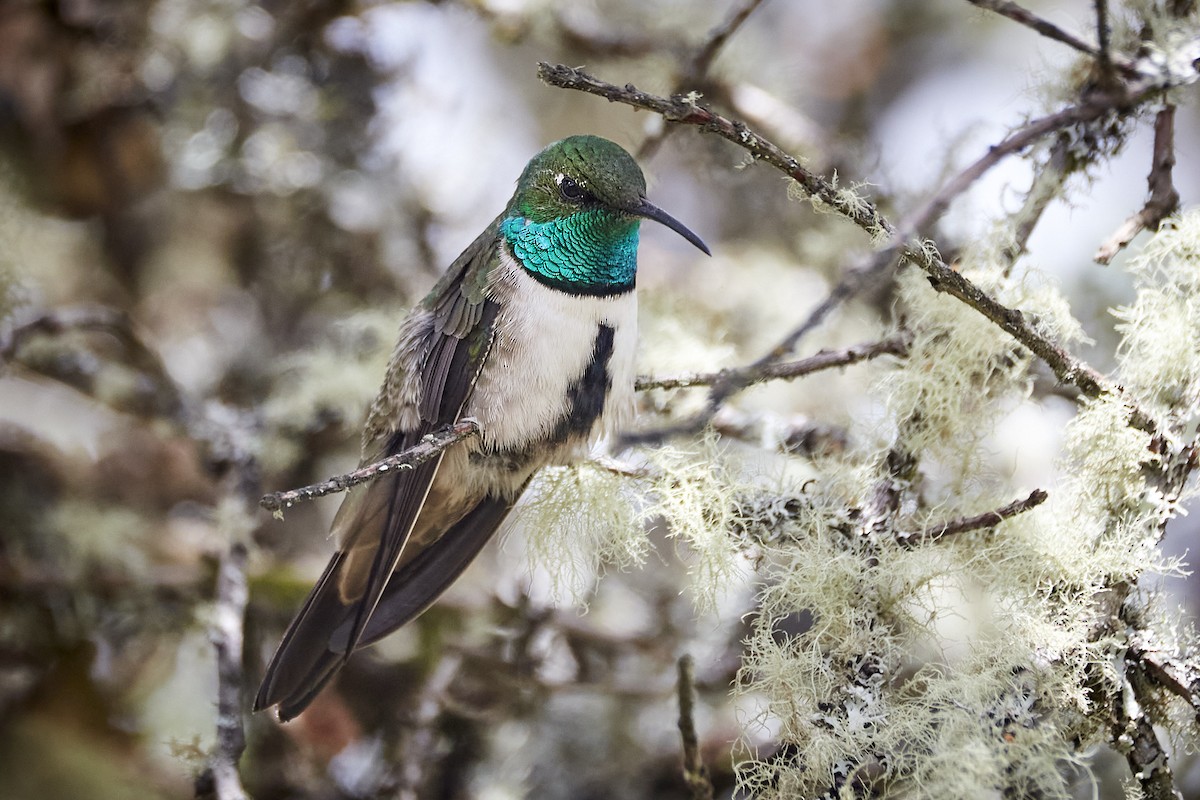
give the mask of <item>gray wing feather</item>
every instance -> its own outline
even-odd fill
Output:
[[[366,630],[395,629],[386,621],[372,626],[371,618],[384,598],[409,597],[402,589],[386,592],[442,460],[440,456],[413,469],[401,471],[356,488],[345,497],[333,527],[344,532],[341,545],[290,626],[267,669],[253,707],[257,710],[278,704],[281,720],[293,717],[306,707],[359,643]],[[372,411],[363,463],[409,448],[434,429],[457,421],[488,351],[497,308],[485,295],[487,275],[494,264],[498,220],[456,260],[419,308],[434,315],[433,325],[423,329],[430,339],[413,343],[426,355],[419,365],[421,375],[420,396],[416,399],[419,423],[408,430],[386,431],[388,400],[382,394]],[[470,563],[447,553],[448,543],[423,560],[419,554],[407,567],[421,563],[423,608],[427,605]],[[484,536],[468,537],[467,548],[473,558],[495,527]],[[435,566],[449,571],[436,588],[431,580]],[[399,618],[391,600],[385,607],[387,620]]]

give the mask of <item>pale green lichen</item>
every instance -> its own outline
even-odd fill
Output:
[[[643,564],[649,549],[634,484],[626,477],[589,461],[575,466],[546,468],[539,472],[515,511],[515,525],[525,533],[529,568],[544,570],[550,579],[551,589],[556,598],[567,598],[584,607],[597,579],[609,567],[622,569]]]
[[[688,551],[688,569],[694,601],[700,611],[711,611],[717,607],[722,597],[739,583],[745,561],[742,556],[745,544],[730,534],[741,525],[739,498],[753,487],[737,462],[710,437],[695,451],[672,448],[661,448],[648,454],[654,472],[650,486],[651,503],[644,512],[646,519],[660,518],[666,523],[669,535],[683,543]]]
[[[1084,403],[1066,431],[1059,483],[1051,488],[1051,502],[988,530],[956,535],[934,546],[909,549],[897,546],[888,528],[875,535],[847,508],[861,508],[888,481],[916,480],[925,501],[887,523],[912,531],[999,504],[996,481],[988,478],[986,435],[1002,412],[1028,400],[1030,353],[974,310],[933,290],[914,269],[901,279],[899,307],[913,338],[909,359],[880,380],[889,449],[920,455],[920,474],[898,478],[879,474],[880,450],[853,453],[840,464],[826,464],[820,480],[807,488],[784,530],[763,545],[759,612],[749,637],[738,693],[748,712],[745,742],[752,753],[756,729],[795,748],[794,760],[748,758],[739,767],[741,786],[763,797],[808,796],[864,780],[883,796],[982,796],[1005,793],[1069,798],[1073,779],[1087,774],[1079,742],[1101,744],[1109,734],[1094,682],[1117,683],[1112,654],[1122,646],[1118,632],[1096,634],[1097,596],[1119,581],[1135,582],[1146,572],[1180,569],[1156,551],[1162,523],[1178,510],[1147,477],[1159,464],[1148,435],[1131,427],[1128,405],[1109,396]],[[1083,338],[1057,288],[1037,276],[1007,277],[1000,266],[965,272],[985,292],[1022,313],[1045,336],[1065,345]],[[1154,303],[1140,295],[1131,318],[1156,314],[1166,306],[1158,299],[1178,278],[1165,280],[1160,272],[1152,279]],[[1171,364],[1179,387],[1165,402],[1175,409],[1194,383],[1192,367]],[[1121,360],[1153,361],[1136,353],[1155,345],[1154,335],[1127,337]],[[812,626],[789,635],[783,631],[807,617]],[[1146,367],[1147,383],[1159,367]],[[1176,324],[1188,314],[1175,310]]]
[[[1169,221],[1128,266],[1135,280],[1136,297],[1133,303],[1114,312],[1119,320],[1117,328],[1123,339],[1118,354],[1123,384],[1157,413],[1170,413],[1183,423],[1185,436],[1200,428],[1200,268],[1200,211],[1191,211],[1183,216]]]

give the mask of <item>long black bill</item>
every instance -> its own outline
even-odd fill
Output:
[[[711,256],[711,252],[705,243],[694,233],[683,224],[667,213],[643,198],[640,203],[633,208],[629,209],[630,213],[658,222],[673,230],[706,254]]]

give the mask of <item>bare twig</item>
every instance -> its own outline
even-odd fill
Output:
[[[681,83],[696,83],[705,77],[719,51],[757,8],[762,4],[763,0],[742,0],[722,22],[709,31],[704,42],[697,50],[684,74],[681,78]]]
[[[704,409],[687,419],[650,430],[625,435],[620,442],[624,446],[655,444],[674,436],[690,435],[698,432],[708,425],[727,400],[750,384],[747,378],[770,368],[780,359],[791,353],[802,337],[814,329],[831,313],[865,287],[881,277],[893,264],[899,251],[897,246],[889,246],[875,253],[865,265],[846,270],[841,280],[819,305],[797,326],[786,335],[773,347],[739,374],[731,374],[714,384]]]
[[[694,718],[695,697],[694,674],[694,664],[691,655],[685,654],[677,661],[678,677],[677,689],[679,708],[678,727],[681,735],[683,750],[683,778],[689,789],[693,800],[712,800],[714,793],[709,772],[701,756]]]
[[[690,90],[696,90],[707,83],[709,69],[720,50],[753,12],[764,0],[741,0],[740,4],[720,23],[708,32],[703,43],[698,47],[687,61],[688,67],[677,77],[671,94],[677,94]],[[661,127],[646,137],[638,149],[637,155],[640,160],[652,157],[662,143],[671,133],[673,129],[666,127]]]
[[[218,679],[218,693],[217,746],[210,762],[213,796],[218,800],[246,800],[247,795],[239,780],[238,763],[246,746],[243,718],[244,707],[242,694],[243,680],[242,662],[243,644],[243,621],[248,598],[246,572],[247,551],[244,544],[235,541],[221,560],[217,578],[216,600],[211,636],[217,655]]]
[[[279,512],[298,503],[345,491],[353,486],[373,480],[397,469],[409,469],[433,458],[448,448],[479,433],[477,422],[468,419],[457,422],[426,435],[418,444],[400,453],[361,467],[343,475],[335,476],[319,483],[295,489],[271,493],[263,496],[259,502],[262,507],[273,512]]]
[[[1010,0],[968,0],[971,4],[983,9],[994,12],[1035,31],[1041,35],[1064,44],[1080,52],[1098,59],[1102,58],[1102,50],[1068,32]],[[1113,58],[1112,62],[1127,77],[1134,77],[1137,71],[1127,60]],[[1106,43],[1103,50],[1107,50]]]
[[[1143,431],[1156,431],[1155,420],[1131,402],[1122,390],[1093,368],[1047,338],[1017,310],[1003,306],[938,257],[935,251],[912,238],[956,196],[1005,155],[1015,154],[1044,136],[1069,126],[1093,121],[1115,111],[1128,111],[1160,90],[1160,84],[1148,80],[1114,93],[1092,95],[1083,103],[1031,122],[1002,141],[940,191],[928,205],[910,219],[901,232],[868,201],[845,192],[803,167],[799,161],[739,122],[727,119],[689,98],[675,97],[668,99],[641,92],[631,85],[622,88],[599,80],[579,70],[543,62],[539,66],[539,76],[549,84],[585,92],[661,114],[667,121],[697,126],[742,146],[755,158],[771,164],[792,178],[810,195],[874,236],[891,240],[865,275],[878,274],[878,265],[890,263],[893,249],[929,274],[931,286],[970,305],[1031,350],[1053,370],[1060,381],[1077,386],[1083,394],[1095,398],[1107,395],[1121,398],[1128,407],[1130,424]],[[706,417],[699,416],[679,432],[694,430],[697,420],[702,425],[738,386],[715,387]],[[842,300],[832,295],[814,314],[836,306]],[[842,294],[851,295],[862,282],[855,281]],[[796,339],[810,328],[806,323],[794,335]],[[769,353],[762,361],[774,360]]]
[[[1172,172],[1176,162],[1174,142],[1175,105],[1167,105],[1157,113],[1155,124],[1155,135],[1151,169],[1147,179],[1150,196],[1141,210],[1129,217],[1095,253],[1094,259],[1101,264],[1107,264],[1143,230],[1156,228],[1168,216],[1176,211],[1181,198],[1173,183]]]
[[[729,368],[707,373],[684,373],[676,376],[658,377],[639,377],[634,385],[637,391],[654,389],[675,389],[714,385],[732,380],[745,385],[780,379],[790,380],[824,370],[846,366],[886,355],[902,356],[907,353],[908,337],[902,334],[876,342],[856,345],[838,350],[823,350],[810,357],[785,363],[769,363],[758,366]]]
[[[659,114],[669,122],[697,126],[706,132],[714,133],[744,148],[755,158],[778,168],[798,183],[805,192],[869,232],[891,234],[891,228],[871,203],[855,196],[845,194],[831,184],[804,167],[798,159],[788,154],[740,122],[729,119],[684,96],[665,98],[640,91],[630,84],[620,87],[600,80],[578,69],[541,62],[538,68],[539,78],[550,85],[582,91]]]
[[[1097,58],[1098,65],[1102,79],[1106,82],[1110,82],[1112,78],[1113,61],[1110,49],[1110,40],[1111,30],[1109,25],[1107,0],[1094,0],[1094,6],[1096,15],[1098,47]]]
[[[1115,111],[1127,110],[1156,92],[1158,88],[1142,83],[1140,88],[1130,88],[1127,93],[1092,96],[1081,103],[1031,121],[989,148],[986,153],[944,185],[930,201],[903,226],[915,233],[923,232],[931,222],[943,215],[950,202],[965,191],[989,170],[1005,158],[1021,151],[1049,135],[1075,125],[1092,122]]]
[[[946,536],[976,530],[993,527],[1007,519],[1033,509],[1046,501],[1048,494],[1044,490],[1038,489],[1031,492],[1027,497],[994,510],[930,527],[915,533],[897,533],[895,538],[897,543],[904,547],[913,547],[938,540]]]

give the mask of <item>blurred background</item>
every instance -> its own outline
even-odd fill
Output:
[[[1022,119],[1055,107],[1077,54],[959,0],[766,0],[749,16],[696,85],[677,85],[707,33],[744,3],[674,0],[371,2],[0,1],[0,797],[178,798],[207,792],[199,776],[215,743],[217,671],[209,635],[217,562],[235,540],[250,543],[245,657],[247,705],[268,656],[326,560],[336,497],[288,510],[282,523],[254,507],[259,493],[307,484],[355,465],[360,427],[404,312],[504,205],[526,160],[549,142],[573,133],[599,133],[640,154],[652,200],[703,236],[715,254],[706,260],[666,229],[644,227],[641,260],[642,374],[714,369],[754,360],[808,312],[871,244],[847,223],[791,199],[777,172],[749,165],[742,150],[692,129],[663,134],[659,118],[538,82],[537,61],[581,65],[605,80],[662,94],[693,89],[846,186],[856,184],[898,218]],[[502,548],[496,546],[420,621],[355,659],[306,715],[283,727],[263,713],[249,719],[242,779],[253,797],[686,797],[676,725],[675,659],[686,651],[696,657],[701,744],[719,793],[733,786],[731,744],[744,733],[729,695],[753,598],[750,571],[711,608],[699,609],[687,591],[690,558],[654,524],[645,566],[576,574],[570,591],[555,591],[555,565],[530,561],[520,520]],[[1126,273],[1094,264],[1091,253],[1143,202],[1153,132],[1144,124],[1115,158],[1071,183],[1068,202],[1054,203],[1029,244],[1028,263],[1061,284],[1092,341],[1082,354],[1103,370],[1113,362],[1112,307],[1130,299]],[[846,446],[878,415],[870,366],[747,391],[719,422],[747,439],[792,436],[791,455]],[[1055,398],[1014,408],[994,432],[995,469],[1018,487],[1049,484],[1071,402]],[[1019,205],[1032,168],[1015,158],[986,176],[941,224],[942,247],[980,240]],[[891,315],[889,286],[853,302],[804,344],[803,352],[877,339]],[[1177,184],[1185,207],[1197,200],[1197,106],[1179,108]],[[1029,2],[1027,6],[1086,39],[1094,39],[1091,2]],[[704,394],[655,392],[644,397],[641,425],[697,408]],[[1182,555],[1196,527],[1185,517],[1167,535],[1167,549]],[[1193,614],[1200,599],[1194,579],[1165,585]],[[1176,774],[1200,797],[1200,763],[1181,755]],[[1095,764],[1103,797],[1123,796],[1103,756]]]

